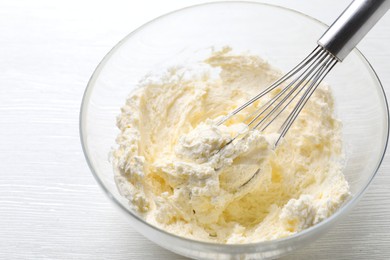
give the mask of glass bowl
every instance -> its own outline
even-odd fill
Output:
[[[355,48],[343,63],[337,64],[325,81],[331,85],[335,97],[337,117],[343,121],[343,134],[346,159],[344,172],[350,185],[352,196],[333,216],[314,226],[287,238],[264,242],[238,245],[230,245],[200,242],[170,234],[147,223],[128,207],[128,202],[118,192],[114,182],[112,165],[108,160],[108,155],[115,143],[115,138],[119,132],[115,125],[117,116],[128,95],[148,72],[157,71],[178,63],[191,62],[198,58],[197,53],[208,50],[213,46],[219,48],[227,45],[232,47],[236,52],[245,51],[261,56],[277,67],[286,72],[316,47],[316,41],[328,27],[324,24],[306,15],[284,8],[271,5],[247,2],[219,2],[190,7],[162,16],[144,25],[124,38],[108,53],[97,67],[88,84],[83,99],[80,116],[80,130],[81,140],[86,159],[95,178],[114,204],[118,205],[128,217],[132,226],[143,235],[161,246],[184,256],[201,259],[264,259],[278,257],[309,243],[324,233],[352,208],[375,176],[385,152],[388,136],[388,110],[385,95],[380,82],[373,69],[361,53]]]

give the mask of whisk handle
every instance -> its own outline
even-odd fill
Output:
[[[354,0],[328,29],[318,41],[318,44],[323,47],[341,61],[345,58],[360,41],[386,12],[390,7],[390,0]]]

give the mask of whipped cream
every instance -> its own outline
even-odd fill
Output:
[[[128,199],[131,207],[150,223],[175,234],[194,239],[222,243],[248,243],[281,238],[294,234],[320,222],[334,213],[349,196],[349,187],[342,172],[342,155],[341,124],[333,115],[333,97],[328,86],[322,84],[312,96],[282,142],[274,149],[275,142],[279,136],[276,129],[270,127],[266,132],[249,131],[242,121],[257,108],[269,100],[274,93],[266,95],[251,107],[234,117],[227,124],[217,125],[221,118],[252,97],[279,77],[281,73],[259,57],[246,54],[236,55],[226,48],[221,51],[212,53],[210,57],[194,69],[183,67],[171,68],[158,76],[149,75],[128,98],[117,121],[120,132],[116,141],[118,146],[113,153],[113,163],[116,183],[121,194]],[[290,113],[288,108],[283,115]],[[238,135],[234,142],[229,142]]]

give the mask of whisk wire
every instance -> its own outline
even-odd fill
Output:
[[[317,46],[309,55],[291,70],[273,83],[264,90],[239,107],[233,111],[223,118],[217,124],[217,125],[221,125],[222,124],[238,113],[252,104],[256,101],[276,88],[283,82],[295,75],[298,72],[310,62],[314,59],[317,54],[321,52],[322,48],[323,47]]]
[[[304,106],[307,102],[316,89],[329,72],[333,69],[333,67],[337,64],[338,60],[332,56],[330,57],[329,57],[327,62],[322,66],[315,79],[311,82],[310,87],[306,91],[304,95],[299,101],[299,103],[295,106],[293,111],[282,125],[282,129],[279,137],[275,144],[275,148],[279,143],[282,137],[284,137],[299,114],[302,110]]]
[[[216,125],[221,125],[234,116],[264,96],[280,87],[284,87],[278,93],[263,104],[243,120],[248,126],[249,131],[259,128],[261,131],[265,131],[281,114],[284,111],[299,97],[288,116],[283,122],[278,132],[280,134],[275,144],[275,148],[287,132],[313,93],[325,77],[339,60],[321,46],[317,46],[312,52],[290,71],[258,94],[220,120]],[[225,145],[229,144],[239,137],[243,133],[238,133]],[[292,79],[295,75],[297,76]]]
[[[270,111],[258,124],[257,122],[256,126],[252,128],[255,129],[265,122],[267,122],[266,120],[272,116],[291,96],[298,88],[302,86],[301,84],[306,81],[308,77],[312,74],[319,65],[320,64],[313,61],[303,72],[283,89],[279,94],[280,94],[266,109],[266,110],[274,104],[275,104],[277,100],[293,86],[294,86],[292,90],[285,95],[285,97]],[[287,105],[283,107],[277,115],[273,117],[273,118],[265,127],[260,130],[264,131],[276,117],[277,116],[290,104],[301,91],[306,85],[308,83],[305,83],[301,89],[301,90],[299,90],[297,94],[293,96],[293,97]],[[320,56],[320,62],[322,62],[325,57],[326,54],[322,53]],[[264,111],[260,114],[262,114],[266,111]],[[258,116],[254,119],[256,119],[260,116]],[[299,80],[297,84],[295,83]]]

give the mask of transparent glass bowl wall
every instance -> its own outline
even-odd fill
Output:
[[[199,53],[209,52],[212,45],[217,49],[227,45],[233,48],[235,52],[246,51],[261,56],[277,67],[286,72],[316,47],[316,41],[326,29],[325,25],[303,14],[283,8],[264,4],[244,2],[226,2],[201,5],[179,10],[151,21],[126,37],[111,50],[99,65],[93,75],[86,90],[81,109],[80,122],[81,140],[88,164],[97,180],[115,204],[121,207],[135,229],[151,240],[168,249],[183,255],[195,258],[212,259],[251,259],[272,258],[283,255],[312,241],[327,230],[332,224],[349,210],[370,183],[380,164],[386,147],[388,134],[388,113],[386,101],[381,85],[375,73],[363,56],[355,49],[343,63],[337,65],[325,81],[331,85],[335,97],[338,117],[343,121],[343,130],[346,159],[345,174],[350,184],[353,197],[332,217],[315,226],[288,238],[266,242],[241,245],[227,245],[204,243],[183,238],[165,232],[147,224],[128,208],[127,201],[120,196],[114,183],[112,168],[107,156],[114,145],[118,131],[115,126],[116,118],[127,96],[137,85],[138,81],[151,71],[159,71],[172,65],[194,62],[200,57]]]

